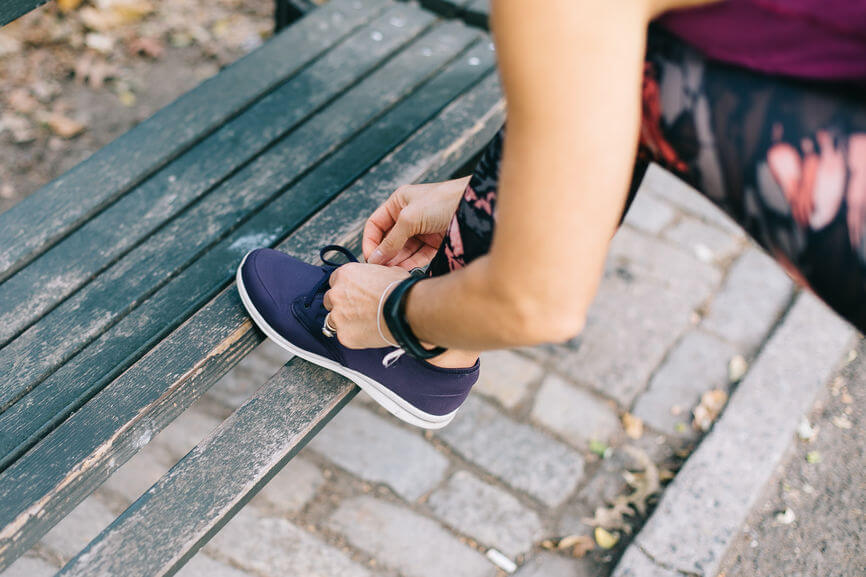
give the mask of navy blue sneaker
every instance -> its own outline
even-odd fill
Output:
[[[407,355],[401,355],[402,350],[392,347],[369,349],[350,349],[340,344],[337,338],[326,336],[322,329],[327,312],[323,304],[324,293],[328,290],[330,273],[340,265],[324,257],[331,252],[339,252],[352,262],[358,261],[349,250],[337,245],[330,245],[320,251],[324,266],[315,266],[273,249],[256,249],[246,255],[237,272],[237,285],[243,304],[258,327],[271,339],[283,348],[306,360],[341,374],[354,382],[394,416],[408,423],[428,429],[441,428],[451,421],[479,376],[480,362],[469,368],[442,368]]]

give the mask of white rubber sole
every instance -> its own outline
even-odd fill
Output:
[[[445,415],[433,415],[416,408],[388,388],[363,374],[348,368],[336,362],[301,348],[289,342],[268,324],[253,305],[244,286],[241,272],[248,255],[246,255],[239,266],[236,275],[237,288],[243,304],[257,326],[273,341],[282,348],[305,360],[344,376],[356,384],[380,405],[397,418],[407,423],[426,429],[439,429],[448,424],[454,417],[459,409]]]

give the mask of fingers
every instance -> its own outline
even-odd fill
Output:
[[[331,311],[333,308],[333,304],[330,295],[331,290],[325,292],[323,300],[323,304],[326,310]]]
[[[395,193],[376,209],[368,219],[365,225],[362,243],[362,249],[365,259],[369,260],[371,254],[379,245],[387,233],[392,229],[400,215],[402,207]]]
[[[382,264],[386,263],[396,256],[405,245],[407,241],[414,233],[414,226],[406,211],[402,211],[394,224],[385,236],[385,237],[373,251],[366,262],[373,264]]]

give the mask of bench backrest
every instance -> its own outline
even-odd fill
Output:
[[[3,26],[32,10],[46,3],[47,0],[3,0],[0,4],[0,26]]]

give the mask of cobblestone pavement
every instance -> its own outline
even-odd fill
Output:
[[[517,564],[518,577],[606,576],[646,514],[641,493],[654,490],[658,478],[665,484],[701,438],[691,414],[708,390],[727,391],[744,377],[763,344],[791,306],[796,290],[785,274],[714,207],[662,171],[652,169],[623,228],[615,238],[602,285],[582,336],[564,345],[485,353],[481,381],[453,423],[437,433],[419,431],[394,420],[361,393],[180,573],[183,577],[371,575],[416,577],[497,575],[494,551]],[[266,342],[112,477],[3,576],[39,577],[55,571],[253,392],[288,359],[284,353]],[[568,535],[593,535],[592,516],[608,525],[616,544],[607,550],[597,546],[582,559],[544,549],[542,542]],[[605,507],[632,494],[632,512],[623,518]]]

